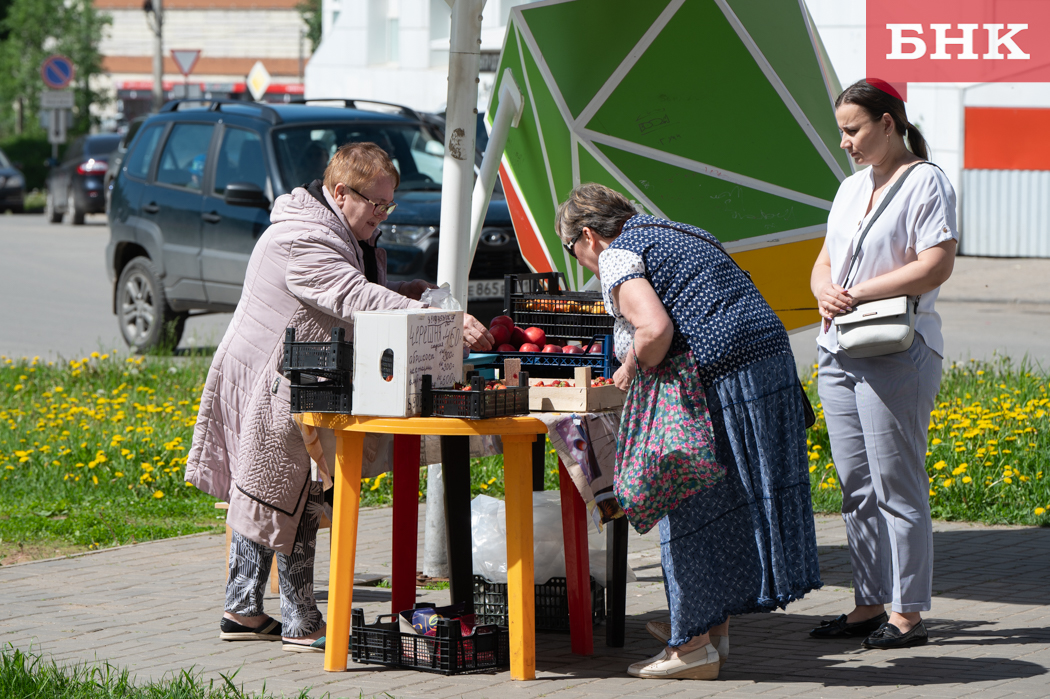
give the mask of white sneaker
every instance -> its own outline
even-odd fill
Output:
[[[672,635],[671,626],[670,622],[649,621],[646,626],[646,630],[657,640],[666,645]],[[715,634],[710,634],[710,638],[711,644],[715,646],[719,655],[720,668],[728,660],[729,654],[729,635],[720,636]]]
[[[687,679],[710,680],[717,679],[720,666],[718,652],[712,644],[684,654],[675,655],[665,649],[651,659],[630,665],[627,672],[634,677],[660,679]]]

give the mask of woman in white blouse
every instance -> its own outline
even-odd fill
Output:
[[[933,551],[928,479],[925,467],[929,419],[939,387],[944,350],[940,318],[933,307],[940,287],[952,273],[957,241],[955,193],[944,173],[928,161],[927,145],[918,129],[908,122],[903,101],[887,83],[859,81],[846,89],[835,101],[835,114],[842,136],[841,145],[859,166],[869,166],[846,179],[839,188],[830,213],[825,243],[812,271],[811,288],[824,321],[818,338],[819,370],[818,385],[843,495],[842,510],[848,533],[855,590],[855,609],[810,631],[814,638],[864,637],[863,646],[871,648],[901,648],[925,643],[928,638],[920,613],[931,609]],[[914,340],[908,350],[866,358],[850,358],[839,346],[833,319],[865,302],[899,296],[918,297]],[[894,183],[910,168],[914,168],[865,237],[847,288],[843,288],[857,241]]]

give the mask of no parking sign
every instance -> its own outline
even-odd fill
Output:
[[[43,63],[41,67],[41,76],[45,84],[52,89],[63,89],[69,86],[73,79],[74,75],[74,63],[68,58],[61,55],[51,55]]]

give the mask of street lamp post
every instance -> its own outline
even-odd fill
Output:
[[[152,95],[153,111],[158,112],[164,103],[163,78],[163,13],[162,0],[144,0],[143,9],[146,15],[147,23],[154,35],[153,78]]]

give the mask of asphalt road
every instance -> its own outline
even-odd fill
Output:
[[[103,215],[89,216],[86,226],[47,224],[41,215],[5,215],[0,218],[0,356],[77,359],[93,351],[127,353],[112,308],[112,287],[105,273],[104,251],[109,235]],[[990,358],[997,352],[1019,360],[1025,356],[1050,370],[1050,264],[1050,260],[993,260],[981,258],[959,258],[954,276],[943,288],[938,306],[943,319],[948,359]],[[180,348],[216,346],[232,316],[223,314],[190,318]],[[800,365],[813,364],[815,330],[795,334],[791,342]]]
[[[47,224],[40,214],[14,215],[0,215],[0,355],[16,358],[38,356],[43,360],[81,358],[93,351],[127,353],[112,307],[112,286],[106,275],[104,252],[110,235],[103,215],[88,215],[86,225]],[[216,346],[230,321],[232,313],[190,318],[180,347]]]

